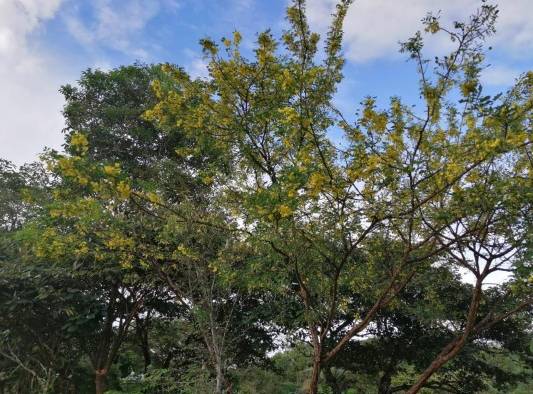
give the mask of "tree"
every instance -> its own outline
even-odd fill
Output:
[[[434,357],[455,335],[455,319],[461,319],[469,303],[473,285],[462,283],[460,276],[451,272],[446,266],[432,268],[412,280],[393,303],[385,310],[380,311],[371,325],[355,341],[351,341],[335,360],[324,368],[324,376],[334,393],[344,392],[339,389],[343,383],[347,389],[352,387],[357,380],[367,376],[376,383],[375,388],[379,394],[388,394],[408,389],[413,381]],[[507,355],[516,354],[528,349],[530,337],[527,331],[527,325],[521,319],[509,319],[506,326],[490,331],[486,331],[477,337],[475,342],[469,343],[453,362],[449,363],[427,382],[426,387],[447,392],[474,393],[488,388],[490,379],[498,378],[497,384],[501,386],[508,382],[515,382],[518,377],[493,363],[487,355],[494,352]],[[499,294],[488,291],[486,295],[486,308],[498,302]],[[511,338],[513,335],[518,340],[514,345],[500,340],[504,337]]]
[[[155,292],[171,293],[183,312],[200,333],[216,377],[216,392],[222,392],[229,383],[226,374],[230,353],[235,361],[262,357],[270,342],[263,329],[256,325],[244,325],[250,318],[252,306],[257,306],[249,291],[244,298],[235,281],[235,272],[223,278],[217,272],[217,264],[227,263],[236,270],[246,256],[245,248],[238,249],[238,240],[222,228],[198,226],[198,216],[223,221],[223,211],[207,204],[213,189],[204,174],[206,168],[211,168],[209,150],[189,157],[176,153],[194,149],[194,140],[184,135],[179,127],[171,126],[159,128],[138,117],[151,101],[149,90],[155,76],[161,76],[158,68],[145,66],[130,66],[104,73],[89,70],[82,75],[79,88],[63,87],[67,102],[64,113],[67,117],[65,156],[52,151],[48,158],[49,166],[61,182],[55,190],[56,198],[45,216],[45,238],[36,241],[38,252],[54,259],[70,258],[72,252],[89,266],[88,272],[96,274],[100,270],[116,279],[106,285],[112,292],[105,297],[113,310],[107,319],[108,329],[102,340],[110,346],[101,359],[99,349],[94,361],[96,376],[106,375],[128,330],[135,324],[137,332],[144,329],[145,353],[147,340],[140,311],[151,288],[140,284],[146,276],[165,284],[157,284]],[[118,320],[124,323],[118,325],[118,333],[111,325]],[[113,302],[118,297],[123,299],[120,307]],[[162,204],[173,209],[161,212]],[[126,144],[125,148],[117,151],[114,147]],[[185,74],[178,69],[177,75],[186,78]]]
[[[529,155],[532,74],[525,74],[505,96],[483,96],[478,74],[483,66],[483,41],[494,32],[497,8],[485,3],[467,22],[457,22],[450,28],[442,26],[432,14],[423,20],[427,34],[446,34],[456,46],[448,55],[435,58],[433,72],[422,53],[423,37],[419,32],[401,47],[413,59],[420,74],[420,94],[425,108],[421,114],[395,97],[387,110],[378,109],[374,98],[367,98],[354,124],[349,123],[331,101],[341,77],[343,61],[341,54],[342,22],[350,2],[340,1],[326,40],[323,61],[315,61],[320,37],[308,29],[303,0],[296,0],[286,11],[290,29],[283,34],[284,53],[278,54],[278,43],[268,31],[259,35],[253,61],[246,60],[239,50],[240,34],[222,40],[222,49],[210,39],[201,41],[209,63],[210,79],[191,83],[168,66],[164,68],[176,84],[169,89],[156,84],[159,103],[145,115],[163,127],[169,120],[178,122],[200,148],[214,151],[231,171],[230,175],[213,173],[218,199],[233,214],[233,220],[264,261],[249,272],[262,271],[266,281],[294,288],[304,308],[307,332],[314,349],[310,392],[317,392],[321,368],[331,362],[353,337],[363,331],[433,259],[445,260],[462,241],[476,242],[484,223],[492,226],[492,220],[470,220],[472,213],[487,219],[487,213],[479,203],[459,197],[469,189],[473,193],[482,183],[490,190],[500,182],[483,169],[510,161],[507,191],[513,189],[520,197],[512,214],[516,226],[531,209],[523,190],[531,186]],[[530,306],[531,299],[526,292],[509,292],[513,306],[499,314],[491,312],[481,325],[477,312],[483,282],[476,284],[464,331],[422,375],[409,392],[417,392],[434,372],[457,354],[472,334]],[[355,290],[368,285],[375,289],[374,303],[362,315],[347,321],[338,320],[344,302],[338,290],[346,286]],[[376,262],[372,245],[378,234],[385,242],[385,248],[394,252],[380,265],[388,267],[372,282],[365,274]],[[342,128],[349,142],[347,146],[335,146],[326,135],[332,127]],[[334,343],[328,340],[335,326],[348,322],[345,333]],[[505,241],[514,245],[517,257],[528,248],[523,236],[519,242]],[[506,263],[513,271],[521,265],[513,256]],[[498,263],[489,266],[487,274],[504,268]],[[508,236],[509,231],[499,227],[497,238]],[[454,209],[459,199],[466,209]],[[192,106],[189,97],[199,97]]]
[[[74,139],[74,144],[78,144],[78,156],[67,158],[51,153],[47,164],[53,169],[57,182],[52,191],[55,200],[43,206],[43,213],[27,224],[23,230],[23,237],[30,251],[29,259],[63,268],[75,282],[73,292],[82,297],[79,301],[72,300],[75,306],[83,308],[73,314],[66,328],[74,330],[83,329],[84,334],[76,337],[82,350],[90,359],[95,375],[96,393],[103,393],[107,376],[134,319],[142,309],[144,298],[152,291],[142,278],[142,269],[132,270],[126,269],[132,260],[131,252],[126,249],[132,244],[122,234],[131,223],[121,219],[128,217],[118,201],[106,201],[88,193],[88,187],[104,187],[106,182],[89,184],[81,169],[86,140],[78,134]]]
[[[0,160],[0,186],[2,190],[0,201],[0,281],[2,285],[0,295],[2,302],[2,317],[0,321],[0,360],[2,372],[0,376],[0,387],[2,391],[6,389],[23,390],[27,387],[31,390],[49,391],[68,375],[67,356],[64,352],[62,338],[51,336],[52,332],[61,326],[61,319],[49,318],[42,321],[44,310],[48,316],[51,305],[57,305],[52,297],[48,298],[46,289],[38,289],[44,284],[40,280],[43,274],[40,268],[32,269],[20,267],[22,250],[17,234],[23,224],[37,213],[39,207],[31,204],[30,199],[37,196],[44,197],[48,180],[43,170],[38,164],[28,165],[18,168],[6,160]]]

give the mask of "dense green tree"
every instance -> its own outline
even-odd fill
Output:
[[[201,173],[210,165],[208,152],[204,157],[201,152],[189,159],[176,154],[176,150],[191,149],[193,140],[184,135],[179,127],[156,128],[139,117],[147,103],[145,95],[157,73],[154,67],[132,66],[105,73],[88,71],[82,77],[79,88],[63,87],[67,102],[65,109],[68,123],[65,155],[52,152],[48,155],[48,165],[60,182],[54,189],[55,201],[46,207],[47,211],[38,224],[41,237],[34,239],[33,248],[38,256],[89,266],[88,272],[106,274],[98,279],[101,283],[107,283],[109,306],[114,308],[107,317],[108,331],[101,339],[110,349],[93,355],[97,380],[104,380],[128,331],[133,327],[144,343],[145,366],[149,361],[148,331],[143,326],[149,311],[143,309],[147,294],[152,293],[150,278],[164,283],[157,285],[161,291],[172,294],[175,301],[200,334],[207,351],[208,364],[214,369],[216,392],[222,392],[230,383],[225,372],[230,363],[262,359],[271,342],[264,329],[252,320],[261,316],[259,303],[247,288],[239,285],[235,279],[237,271],[223,277],[217,273],[216,262],[225,261],[236,270],[249,254],[232,233],[221,227],[211,226],[217,220],[225,224],[223,210],[206,204],[213,188]],[[141,137],[140,148],[117,152],[110,150],[108,141],[133,140]],[[210,226],[200,225],[198,217],[210,218]],[[111,301],[118,298],[124,301],[119,305]],[[113,329],[110,323],[124,321]]]
[[[45,196],[46,177],[39,165],[28,165],[18,169],[11,162],[0,160],[0,187],[2,191],[0,199],[0,269],[2,317],[0,321],[1,342],[0,347],[0,361],[1,367],[0,384],[1,390],[23,390],[28,387],[32,390],[50,391],[58,379],[63,362],[57,348],[62,345],[60,338],[50,338],[50,334],[62,325],[49,326],[54,319],[49,319],[45,322],[39,320],[40,311],[49,311],[55,303],[51,298],[40,299],[36,296],[47,292],[42,286],[49,285],[48,281],[41,281],[39,277],[40,269],[28,269],[19,267],[21,256],[21,246],[16,237],[17,232],[25,222],[35,214],[38,208],[29,201],[33,195]],[[59,359],[52,359],[51,355],[59,354]]]
[[[348,344],[339,357],[327,366],[324,371],[325,380],[332,388],[334,393],[342,393],[343,384],[348,388],[356,382],[359,376],[368,376],[375,382],[377,393],[387,394],[407,389],[417,375],[453,337],[454,329],[450,325],[450,316],[456,315],[460,317],[468,305],[472,286],[461,282],[460,277],[451,273],[445,266],[431,269],[409,283],[395,302],[390,305],[388,309],[380,312],[361,338]],[[506,355],[522,351],[529,352],[527,343],[532,339],[527,332],[527,323],[519,319],[507,320],[507,326],[496,326],[493,331],[485,331],[450,363],[437,374],[426,386],[436,390],[447,392],[475,393],[488,388],[490,380],[497,377],[497,384],[501,386],[509,382],[515,382],[519,377],[487,361],[486,353],[497,351]],[[501,346],[495,347],[495,343],[511,332],[516,333],[517,344],[499,342]],[[487,295],[487,304],[491,305],[499,301],[499,294],[493,293]],[[336,378],[341,371],[350,373],[343,373],[340,379]],[[525,355],[521,360],[525,361],[529,358]]]

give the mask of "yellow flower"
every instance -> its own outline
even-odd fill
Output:
[[[308,185],[310,192],[311,195],[315,196],[319,194],[323,185],[324,184],[326,179],[324,175],[320,173],[317,172],[312,174],[311,175],[309,179]]]
[[[465,122],[467,126],[467,128],[471,130],[475,128],[476,126],[476,121],[474,117],[470,114],[466,116],[466,120]]]
[[[103,169],[105,174],[112,176],[116,176],[119,175],[120,171],[120,166],[117,162],[115,165],[105,165]]]
[[[50,209],[50,215],[52,218],[56,218],[61,216],[62,214],[61,210],[56,209],[52,209],[51,211]]]
[[[296,110],[294,108],[290,107],[283,107],[278,110],[278,111],[283,117],[282,121],[287,124],[289,124],[295,122],[298,118],[298,114]]]
[[[286,205],[282,205],[278,207],[278,211],[281,215],[283,217],[289,217],[292,213],[292,209]]]
[[[202,177],[202,181],[205,185],[209,185],[213,183],[214,180],[213,177],[209,176],[205,175],[207,176]]]
[[[125,237],[120,234],[115,233],[110,235],[112,236],[107,240],[105,242],[106,246],[111,249],[114,250],[123,249],[127,249],[133,247],[133,241],[130,239]]]
[[[233,36],[233,40],[235,44],[235,45],[239,45],[240,41],[241,43],[242,38],[241,34],[237,31],[234,31]]]
[[[146,196],[150,202],[155,203],[160,203],[161,201],[160,197],[155,193],[151,192],[147,192],[149,193],[146,193]]]
[[[89,251],[88,244],[87,246],[86,242],[82,242],[75,251],[76,256],[80,257],[83,256],[87,255]]]
[[[373,170],[379,166],[381,160],[380,159],[378,155],[370,155],[368,158],[367,165],[367,169],[369,170]]]
[[[116,187],[119,194],[120,198],[125,199],[129,198],[129,197],[131,193],[131,189],[129,185],[129,184],[124,181],[120,181],[117,185],[117,187]]]
[[[71,138],[70,142],[72,146],[76,148],[77,151],[82,153],[86,153],[88,149],[88,142],[87,138],[84,134],[77,132],[71,136]]]

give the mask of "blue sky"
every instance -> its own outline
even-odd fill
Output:
[[[61,84],[75,82],[81,71],[89,67],[107,69],[137,61],[148,62],[172,62],[182,65],[194,76],[205,77],[205,65],[199,50],[198,39],[208,36],[217,39],[237,29],[243,34],[245,47],[252,48],[256,32],[271,28],[274,33],[280,33],[285,26],[284,11],[288,0],[0,0],[0,156],[21,164],[35,159],[45,146],[59,148],[62,141],[61,129],[63,124],[60,112],[63,102],[57,90]],[[442,19],[446,21],[465,18],[480,4],[478,0],[356,0],[347,16],[344,52],[348,60],[345,70],[345,79],[336,98],[339,106],[348,114],[353,113],[364,95],[376,95],[385,101],[390,95],[399,95],[415,103],[417,97],[416,78],[413,65],[398,53],[398,41],[406,39],[420,27],[420,19],[429,11],[442,10]],[[489,57],[490,66],[482,76],[490,92],[507,89],[518,74],[533,68],[533,0],[499,0],[500,16],[497,34],[489,42],[494,48]],[[329,18],[335,4],[335,0],[308,0],[308,14],[312,28],[322,33],[327,29]],[[436,40],[431,43],[431,55],[447,50],[447,42]]]

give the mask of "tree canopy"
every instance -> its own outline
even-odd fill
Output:
[[[65,128],[64,152],[45,151],[41,163],[17,167],[0,160],[0,289],[0,391],[11,393],[212,393],[421,393],[527,392],[531,388],[532,222],[533,185],[532,168],[533,72],[522,74],[508,91],[493,96],[484,94],[480,76],[486,66],[484,41],[495,32],[498,8],[485,2],[468,19],[446,26],[432,13],[423,18],[423,29],[400,46],[419,75],[417,107],[405,102],[400,91],[383,109],[370,95],[358,105],[355,117],[343,113],[335,104],[335,94],[343,79],[343,21],[352,1],[339,1],[325,39],[310,30],[303,0],[294,0],[287,9],[288,29],[277,39],[269,30],[258,34],[252,54],[242,47],[239,31],[217,42],[207,38],[201,41],[210,76],[195,79],[174,64],[123,66],[110,71],[86,70],[76,85],[63,85]],[[432,58],[426,56],[425,35],[440,35],[451,42],[449,53]],[[331,138],[332,131],[343,133],[342,143]]]

